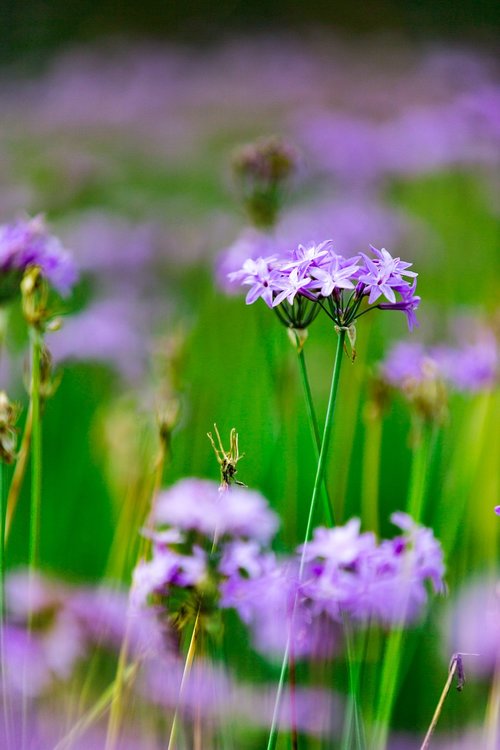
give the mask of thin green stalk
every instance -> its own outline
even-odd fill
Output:
[[[5,541],[7,544],[10,533],[13,518],[18,502],[21,489],[24,479],[28,462],[30,451],[32,432],[32,404],[30,403],[25,423],[22,440],[7,496],[5,527]]]
[[[301,557],[299,571],[299,580],[302,576],[305,560],[306,545],[310,538],[314,514],[316,503],[324,478],[329,447],[332,429],[342,361],[343,351],[346,333],[346,329],[341,329],[338,334],[337,345],[333,370],[328,404],[315,479],[310,505],[308,519],[305,534],[303,551]]]
[[[299,367],[310,427],[317,463],[319,460],[321,441],[319,427],[314,407],[303,347],[298,352]],[[334,526],[334,517],[331,500],[328,491],[325,479],[322,483],[322,495],[325,517],[329,526]]]
[[[382,673],[379,690],[379,698],[376,716],[375,739],[373,746],[374,750],[384,750],[387,744],[390,722],[397,695],[397,690],[400,679],[401,649],[404,632],[403,628],[399,627],[389,633],[382,668]],[[431,465],[437,441],[439,429],[437,425],[430,427],[419,421],[416,425],[416,441],[414,445],[408,492],[407,511],[417,523],[421,521]]]
[[[379,414],[375,415],[367,415],[365,419],[365,431],[363,461],[361,493],[361,514],[364,529],[378,533],[379,527],[379,480],[382,436],[382,420]]]
[[[30,522],[29,568],[32,573],[37,567],[39,562],[40,521],[41,499],[42,442],[40,414],[40,375],[41,353],[41,334],[33,326],[30,330],[31,346],[31,386],[30,390],[32,422],[31,453],[31,497]]]
[[[0,627],[3,629],[4,616],[5,612],[5,494],[4,490],[5,478],[5,467],[4,462],[0,460]]]
[[[174,744],[177,731],[179,712],[187,680],[193,663],[196,650],[196,646],[199,634],[200,614],[200,607],[198,609],[191,636],[180,685],[177,704],[175,709],[168,742],[167,750],[174,750]]]
[[[407,505],[407,510],[417,524],[421,521],[423,513],[426,493],[433,455],[435,450],[439,429],[437,425],[429,426],[420,422],[416,424],[416,443],[413,449],[412,462]]]
[[[316,502],[323,482],[332,428],[340,374],[346,330],[340,329],[338,336],[329,397],[325,422],[313,490],[310,505],[298,575],[299,581],[302,577],[305,564],[306,547],[310,537]],[[294,614],[292,610],[288,637],[282,663],[268,741],[266,750],[274,750],[277,741],[279,709],[287,671]]]
[[[364,750],[366,745],[363,726],[360,714],[359,697],[359,692],[361,665],[360,659],[356,657],[350,624],[345,616],[343,619],[344,633],[346,644],[348,668],[349,680],[349,692],[348,709],[342,739],[341,750],[349,750],[352,746],[352,726],[354,722],[354,731],[355,745],[358,750]]]
[[[4,532],[5,524],[5,494],[4,490],[5,480],[5,465],[3,461],[0,461],[0,670],[1,674],[0,681],[2,691],[3,717],[7,746],[10,747],[10,722],[9,699],[9,692],[7,687],[5,669],[5,643],[4,634],[5,612],[5,536]]]
[[[104,691],[98,700],[91,708],[72,728],[70,732],[57,743],[54,750],[68,750],[73,746],[75,741],[81,736],[104,715],[113,702],[115,693],[115,686],[114,682]],[[134,680],[140,664],[136,663],[128,666],[125,670],[123,677],[124,683],[128,685]]]

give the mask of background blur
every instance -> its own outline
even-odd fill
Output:
[[[340,8],[329,2],[191,2],[33,2],[6,0],[1,9],[0,88],[0,220],[4,223],[22,212],[45,212],[54,230],[77,257],[82,276],[72,299],[64,303],[65,326],[47,339],[63,378],[45,413],[41,556],[45,569],[76,582],[105,579],[129,583],[143,513],[144,477],[150,478],[156,450],[156,413],[173,401],[180,404],[180,420],[174,432],[165,484],[185,475],[219,476],[206,434],[217,421],[223,437],[235,425],[245,457],[240,466],[240,479],[262,490],[284,519],[278,545],[290,550],[303,532],[314,462],[293,351],[278,321],[262,303],[247,309],[241,296],[226,288],[225,272],[236,269],[254,240],[242,234],[247,222],[234,191],[230,167],[232,149],[258,137],[277,133],[297,145],[301,166],[275,234],[284,243],[334,238],[340,253],[353,254],[373,244],[414,263],[419,277],[421,327],[412,337],[427,344],[473,341],[498,327],[496,269],[500,237],[500,62],[497,55],[500,7],[496,2],[350,2]],[[491,513],[498,489],[495,471],[495,395],[480,391],[449,393],[448,419],[440,431],[429,480],[425,520],[445,542],[451,594],[472,575],[496,569],[499,534]],[[359,324],[358,361],[344,366],[330,469],[333,499],[345,519],[360,512],[367,430],[368,378],[394,341],[409,337],[403,316],[383,314]],[[389,531],[388,514],[404,505],[411,455],[411,417],[404,399],[395,399],[384,419],[379,485],[383,533]],[[412,684],[426,684],[418,700],[403,700],[395,716],[403,729],[421,729],[431,714],[449,655],[449,645],[439,639],[444,602],[436,604],[409,674]],[[316,320],[307,347],[313,390],[323,414],[335,342],[326,320]],[[25,405],[23,378],[26,339],[18,310],[12,309],[8,335],[9,357],[2,360],[2,387]],[[443,722],[455,728],[480,719],[489,686],[479,678],[470,685],[470,698]],[[27,561],[28,481],[9,544],[9,566]],[[449,509],[460,508],[450,529]]]

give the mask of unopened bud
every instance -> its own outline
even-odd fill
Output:
[[[232,161],[233,169],[244,204],[251,221],[258,227],[267,228],[274,225],[282,205],[284,193],[297,167],[298,157],[296,150],[287,142],[277,137],[270,137],[260,139],[254,143],[243,146],[234,152]]]
[[[10,402],[5,392],[1,390],[0,395],[0,460],[9,464],[13,462],[16,456],[17,436],[17,430],[15,426],[19,413],[19,407]]]

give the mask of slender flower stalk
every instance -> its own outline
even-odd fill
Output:
[[[437,725],[444,703],[449,692],[454,678],[457,680],[457,690],[462,691],[464,682],[462,659],[462,654],[454,654],[452,658],[447,679],[435,710],[434,714],[427,732],[419,750],[428,750],[433,733]]]
[[[33,327],[30,329],[31,361],[30,409],[32,426],[31,453],[31,499],[30,524],[29,567],[32,572],[38,567],[39,558],[40,523],[41,501],[42,461],[42,437],[40,413],[40,373],[42,344],[40,331]]]
[[[379,479],[382,436],[382,420],[379,414],[365,416],[365,430],[361,493],[361,515],[364,528],[378,533],[379,525]]]
[[[118,661],[117,670],[113,687],[113,696],[107,730],[105,750],[113,750],[117,746],[119,730],[123,711],[123,694],[126,683],[126,674],[131,665],[127,665],[129,653],[129,629],[127,626],[121,646]],[[145,525],[146,529],[151,529],[156,497],[161,487],[168,449],[168,441],[160,423],[159,436],[160,438],[158,452],[154,465],[152,488],[150,493],[151,505]],[[136,564],[145,557],[150,541],[148,537],[142,536],[140,542],[137,557]]]
[[[402,654],[403,628],[399,627],[389,633],[383,660],[380,682],[378,706],[376,716],[374,750],[385,750],[387,744],[388,732],[394,706],[397,696],[397,689],[400,679],[400,671]],[[437,425],[425,425],[419,421],[416,425],[417,433],[414,437],[414,443],[411,472],[408,490],[407,511],[417,524],[421,519],[431,463],[437,439],[438,429]]]
[[[355,652],[353,635],[351,625],[347,616],[343,616],[343,631],[346,644],[349,681],[349,687],[348,708],[344,726],[344,730],[342,739],[341,750],[349,750],[353,746],[352,735],[354,730],[354,743],[357,750],[365,750],[366,744],[363,725],[360,713],[359,696],[359,690],[361,666],[360,661]]]
[[[312,525],[316,503],[324,477],[332,428],[340,375],[341,365],[346,334],[345,328],[341,328],[338,332],[337,344],[324,429],[320,449],[316,473],[307,522],[299,568],[298,577],[299,583],[303,575],[306,557],[307,544],[311,535]],[[274,750],[277,741],[278,729],[279,710],[289,662],[292,627],[291,623],[283,657],[268,741],[266,750]],[[293,624],[294,611],[292,611],[290,620]]]
[[[432,463],[435,452],[439,430],[439,426],[435,424],[429,425],[416,418],[413,439],[411,471],[409,485],[409,493],[407,505],[407,511],[412,517],[416,523],[420,523],[424,510],[425,500]]]
[[[302,385],[305,399],[311,433],[316,456],[316,460],[318,463],[320,454],[321,442],[320,433],[312,396],[303,348],[300,348],[298,352],[298,359]],[[322,495],[324,512],[326,520],[329,526],[334,526],[334,515],[331,500],[329,496],[327,484],[323,477],[322,488]]]
[[[23,435],[15,466],[7,496],[6,505],[5,530],[5,541],[7,544],[9,537],[13,519],[17,506],[29,459],[30,454],[32,430],[32,408],[30,402],[24,427]]]

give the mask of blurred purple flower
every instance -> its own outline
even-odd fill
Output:
[[[46,579],[39,574],[30,575],[24,569],[9,574],[6,580],[6,594],[7,624],[4,631],[5,645],[5,667],[9,689],[28,695],[36,695],[50,686],[54,680],[68,679],[75,665],[85,652],[85,636],[78,619],[65,607],[68,589],[59,583]],[[35,624],[30,633],[28,626],[30,616]]]
[[[323,613],[340,622],[344,614],[363,622],[374,620],[388,625],[408,624],[419,617],[427,600],[426,581],[431,581],[436,592],[442,592],[444,569],[442,549],[430,530],[417,525],[407,514],[397,513],[390,517],[392,522],[402,528],[405,534],[392,540],[384,540],[378,546],[372,533],[359,534],[359,519],[353,519],[344,527],[337,527],[331,530],[317,529],[312,540],[303,551],[307,563],[306,570],[300,589],[301,595],[309,599],[317,613]]]
[[[411,382],[419,383],[426,380],[439,378],[444,381],[454,390],[461,392],[475,392],[494,387],[498,376],[498,346],[493,332],[483,328],[479,333],[475,332],[475,341],[465,343],[458,346],[442,345],[427,347],[419,343],[398,342],[389,351],[381,366],[382,373],[387,382],[396,387],[402,387]]]
[[[188,531],[195,530],[212,540],[216,534],[220,538],[224,537],[249,538],[265,543],[271,539],[278,527],[278,519],[274,512],[269,509],[267,502],[259,492],[235,486],[221,493],[217,484],[208,480],[189,478],[181,480],[158,496],[153,519],[157,525],[170,525]]]
[[[0,271],[5,272],[16,270],[22,273],[29,266],[39,266],[43,274],[54,288],[64,296],[69,294],[77,279],[77,272],[75,263],[70,253],[64,249],[58,238],[49,234],[42,215],[29,219],[21,219],[9,224],[0,226]]]
[[[51,352],[55,362],[78,361],[104,362],[112,366],[125,377],[127,381],[137,381],[144,374],[148,357],[150,344],[144,312],[135,302],[133,298],[128,297],[120,299],[97,300],[90,304],[88,308],[74,315],[65,318],[63,326],[51,342]]]
[[[409,381],[420,382],[429,377],[434,377],[438,370],[437,364],[431,357],[422,344],[415,342],[410,343],[402,341],[392,346],[381,365],[381,370],[384,378],[387,382],[396,387],[404,386]]]
[[[483,330],[475,342],[465,344],[459,347],[438,346],[431,349],[431,355],[435,360],[444,377],[456,391],[472,392],[487,389],[495,385],[498,375],[498,346],[494,335],[491,331]]]

